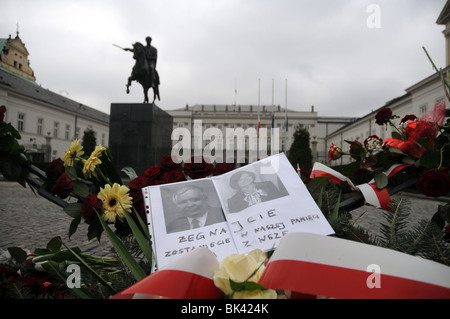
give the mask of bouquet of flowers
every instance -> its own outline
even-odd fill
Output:
[[[330,162],[345,156],[350,156],[354,161],[342,168],[345,176],[354,181],[363,181],[374,180],[379,190],[391,186],[396,186],[400,183],[407,181],[404,186],[411,186],[411,181],[417,181],[416,185],[424,195],[435,197],[448,195],[450,191],[450,178],[449,174],[450,160],[450,119],[446,119],[445,101],[435,105],[434,109],[420,117],[411,114],[405,116],[395,123],[400,117],[392,113],[391,108],[383,108],[378,111],[375,117],[377,125],[393,127],[392,137],[384,140],[375,135],[368,136],[362,143],[356,140],[346,142],[350,144],[348,153],[344,152],[341,147],[332,144],[329,149],[328,156]],[[432,219],[442,227],[450,222],[450,205],[442,205]],[[388,178],[387,171],[396,164],[400,164],[407,169]],[[448,224],[446,230],[450,232]]]
[[[342,148],[332,144],[327,155],[330,162],[339,158],[344,155],[350,156],[354,161],[347,166],[347,176],[352,176],[374,178],[379,188],[385,187],[388,183],[386,175],[382,173],[395,163],[408,164],[414,164],[428,170],[436,169],[443,171],[449,167],[450,141],[448,136],[450,128],[448,120],[444,126],[445,110],[445,102],[436,105],[434,110],[419,118],[414,115],[407,115],[401,119],[399,123],[395,125],[394,120],[400,117],[392,114],[391,108],[382,108],[375,116],[377,125],[388,125],[394,128],[392,138],[388,138],[383,141],[376,135],[369,136],[362,143],[356,140],[352,141],[345,141],[350,144],[349,153],[342,152]],[[441,195],[445,195],[449,189],[445,184]]]

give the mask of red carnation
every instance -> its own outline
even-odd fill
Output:
[[[383,108],[379,110],[375,117],[376,120],[376,124],[381,125],[387,124],[392,115],[392,110],[389,108]]]
[[[168,156],[163,156],[160,162],[160,167],[161,169],[166,171],[173,170],[177,170],[181,168],[181,166],[178,162],[174,155],[174,157],[167,155]],[[175,162],[174,160],[175,158]]]
[[[356,146],[352,144],[351,143],[349,150],[351,154],[352,152],[352,150],[353,152]],[[362,143],[357,140],[354,140],[353,143],[358,144],[356,145],[362,146]]]
[[[450,179],[449,175],[448,168],[425,171],[422,175],[419,181],[420,188],[425,195],[435,197],[443,196],[447,194],[450,190]]]
[[[130,193],[129,193],[132,198],[133,203],[136,203],[142,200],[143,199],[143,195],[141,190],[138,190],[130,189]]]
[[[64,199],[68,197],[73,188],[74,184],[73,180],[66,174],[62,173],[60,177],[56,180],[55,184],[52,189],[52,194]]]
[[[148,177],[144,175],[140,175],[132,180],[129,184],[129,188],[132,190],[136,190],[140,191],[143,188],[150,185]]]
[[[90,194],[84,199],[81,210],[81,216],[86,220],[90,220],[95,216],[95,212],[96,210],[99,214],[101,212],[102,206],[102,201],[96,196],[98,195]]]
[[[401,119],[400,123],[403,123],[409,121],[414,121],[418,118],[413,114],[408,114],[410,115],[406,115]]]
[[[150,167],[144,172],[144,176],[148,179],[149,182],[153,182],[159,180],[160,180],[161,174],[161,168],[159,165],[155,165]]]
[[[164,172],[162,176],[162,181],[165,183],[172,183],[176,182],[185,181],[186,179],[185,175],[180,171],[178,170],[169,170],[171,171]]]
[[[64,163],[61,158],[58,158],[54,160],[47,166],[46,170],[46,174],[47,178],[54,180],[58,179],[65,170]]]

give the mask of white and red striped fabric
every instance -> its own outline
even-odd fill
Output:
[[[169,264],[119,293],[111,297],[111,299],[155,299],[159,298],[182,299],[215,299],[220,297],[223,293],[214,285],[213,278],[214,271],[220,267],[216,257],[208,248],[197,248]]]
[[[432,261],[402,253],[393,250],[333,237],[308,233],[291,233],[284,236],[268,263],[259,283],[267,288],[291,291],[293,297],[312,298],[319,296],[335,298],[362,299],[400,299],[429,298],[450,299],[450,267]],[[223,296],[222,292],[214,285],[213,275],[219,264],[214,254],[206,248],[197,248],[168,265],[112,297],[110,299],[154,299],[158,298],[185,299],[215,299]]]
[[[398,299],[433,298],[446,299],[450,298],[450,267],[428,260],[388,249],[334,237],[305,233],[292,233],[284,236],[278,247],[272,256],[259,283],[267,288],[287,290],[309,296],[322,296],[336,298],[363,299]]]
[[[378,188],[374,180],[372,180],[368,183],[357,185],[356,186],[352,183],[350,179],[338,172],[323,164],[315,162],[309,178],[322,177],[328,177],[334,182],[338,184],[345,181],[348,183],[352,190],[356,191],[360,191],[363,195],[366,202],[378,208],[381,208],[386,210],[390,210],[391,199],[386,189],[384,188],[382,189]],[[389,178],[403,169],[411,165],[412,164],[395,164],[383,173]]]

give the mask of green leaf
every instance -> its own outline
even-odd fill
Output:
[[[317,205],[321,211],[322,208],[322,204],[323,198],[324,188],[321,188],[319,196],[317,200]]]
[[[19,247],[10,247],[9,246],[8,251],[13,259],[17,262],[21,263],[26,261],[27,255],[27,254],[24,250]]]
[[[436,168],[439,166],[440,160],[440,152],[436,150],[428,150],[423,153],[423,154],[420,159],[420,164],[426,169],[431,169]]]
[[[132,208],[135,214],[136,215],[140,225],[142,229],[143,229],[146,236],[149,241],[151,240],[151,237],[149,231],[148,226],[142,219],[140,215],[134,207],[134,205]]]
[[[326,187],[331,179],[328,177],[318,177],[314,178],[308,182],[307,187],[310,193],[318,192],[319,191],[323,188],[327,188]]]
[[[402,140],[402,138],[401,134],[395,131],[394,130],[391,134],[391,137],[395,139]]]
[[[101,235],[103,231],[103,229],[100,224],[94,223],[93,223],[89,225],[88,230],[87,236],[89,241],[95,238],[100,242]]]
[[[378,188],[381,189],[387,186],[388,184],[388,177],[382,172],[377,172],[374,177],[375,182]]]
[[[343,170],[342,172],[344,176],[354,176],[355,171],[359,168],[360,164],[357,160],[346,165],[344,165]]]
[[[255,282],[250,281],[240,282],[236,282],[231,279],[229,279],[231,289],[234,291],[239,291],[246,290],[251,291],[261,289],[259,290],[264,290],[265,288],[261,285]]]
[[[390,146],[389,148],[389,152],[392,153],[402,155],[405,153],[399,149],[395,147]]]
[[[115,166],[109,149],[108,148],[102,152],[101,158],[102,164],[98,165],[102,170],[104,173],[104,175],[108,177],[111,183],[114,183],[123,184],[122,180]]]
[[[63,208],[64,212],[73,218],[77,218],[81,216],[81,213],[82,203],[69,203],[64,209]]]
[[[13,181],[17,180],[20,176],[22,172],[22,167],[17,161],[16,162],[12,156],[11,160],[4,162],[1,168],[1,172],[6,179],[9,180]]]
[[[98,218],[102,225],[105,232],[109,238],[111,243],[115,249],[117,253],[128,267],[130,271],[137,281],[138,281],[146,277],[146,273],[144,271],[130,253],[125,246],[121,240],[114,233],[97,212],[96,213]]]
[[[62,241],[60,236],[59,236],[52,238],[47,244],[47,249],[54,250],[52,251],[61,250],[60,249],[62,245]]]
[[[90,186],[85,183],[84,182],[75,180],[74,183],[74,185],[72,191],[74,194],[80,197],[85,198],[90,194],[89,189],[90,191]]]
[[[70,224],[69,231],[69,239],[76,231],[81,221],[81,213],[80,216],[74,218]]]
[[[127,222],[131,229],[136,240],[148,262],[151,263],[152,261],[152,250],[149,243],[144,236],[144,235],[140,229],[136,224],[131,216],[122,206]]]
[[[375,155],[375,156],[379,163],[384,166],[390,166],[392,164],[391,161],[391,160],[388,154],[384,152],[380,152]]]
[[[418,138],[420,139],[416,139],[415,142],[416,142],[425,148],[425,149],[430,150],[431,150],[431,148],[429,144],[428,143],[426,138]]]
[[[95,297],[91,294],[84,288],[83,287],[77,288],[74,288],[76,287],[70,289],[82,299],[95,299]],[[67,281],[68,276],[59,270],[58,263],[51,261],[50,261],[46,263],[64,282],[68,282]]]
[[[103,286],[109,290],[111,294],[115,294],[117,293],[114,288],[110,286],[110,284],[93,269],[78,253],[74,250],[70,248],[63,243],[63,244],[69,252],[71,252],[73,256],[77,258],[86,268],[88,271],[96,277]]]
[[[121,171],[125,173],[132,181],[134,179],[139,176],[137,174],[135,171],[132,167],[124,167]]]
[[[339,195],[335,206],[331,214],[330,219],[330,224],[336,224],[334,223],[338,220],[339,212],[339,208],[341,197],[341,192],[339,192]]]
[[[67,166],[66,166],[64,170],[64,171],[72,180],[76,180],[78,177],[77,175],[77,171],[75,167]]]

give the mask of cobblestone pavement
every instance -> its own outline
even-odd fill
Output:
[[[57,236],[61,237],[64,243],[70,247],[79,247],[83,253],[102,257],[111,256],[111,246],[108,238],[103,234],[100,242],[95,239],[88,241],[86,234],[88,225],[82,222],[79,224],[77,232],[69,238],[68,234],[70,225],[72,218],[65,213],[62,208],[40,196],[36,194],[28,187],[24,188],[17,183],[13,182],[0,181],[0,249],[5,250],[9,247],[16,246],[31,251],[37,248],[45,248],[48,242],[53,238]]]
[[[61,236],[62,240],[70,247],[78,246],[84,253],[99,256],[111,256],[111,244],[104,233],[100,242],[95,239],[90,241],[87,240],[87,224],[81,222],[76,233],[69,240],[68,235],[69,226],[72,219],[60,207],[33,193],[30,188],[24,188],[17,183],[0,181],[0,249],[5,250],[9,247],[16,246],[32,251],[37,248],[44,248],[50,239],[56,236]],[[409,220],[413,223],[422,218],[429,218],[437,211],[437,205],[444,203],[407,193],[403,193],[395,197],[402,196],[411,210]],[[380,221],[385,221],[382,217],[382,211],[368,206],[364,206],[351,212],[355,218],[364,212],[356,224],[368,229],[372,234],[378,234]]]

